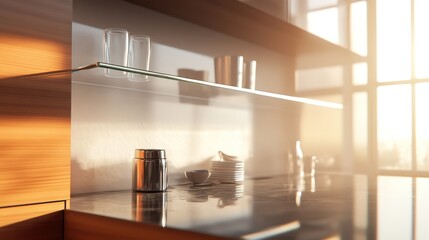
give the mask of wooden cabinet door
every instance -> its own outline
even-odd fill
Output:
[[[63,236],[63,222],[65,203],[63,200],[62,202],[58,202],[20,206],[14,207],[0,208],[0,239],[9,240],[19,239],[36,240],[60,240]]]
[[[13,77],[20,75],[67,69],[71,68],[71,42],[72,0],[30,0],[26,1],[0,0],[0,207],[64,200],[69,199],[70,191],[70,122],[71,100],[71,74],[18,78]]]

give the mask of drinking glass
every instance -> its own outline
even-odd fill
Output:
[[[149,70],[150,57],[151,51],[151,44],[150,37],[145,35],[132,35],[130,38],[130,45],[128,63],[128,67],[141,69],[144,70]],[[129,73],[128,77],[130,81],[143,82],[148,81],[148,76],[140,74],[133,73]]]
[[[110,28],[104,30],[104,60],[106,63],[118,65],[122,66],[126,66],[128,58],[128,51],[129,35],[127,30],[118,28]],[[120,70],[105,69],[105,75],[111,77],[125,77],[127,72],[119,71]]]
[[[244,56],[232,56],[226,55],[228,56],[215,57],[215,82],[221,84],[233,86],[238,87],[242,87],[243,79],[243,62]]]

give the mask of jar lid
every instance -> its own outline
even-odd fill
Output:
[[[166,158],[165,150],[161,149],[136,149],[135,152],[135,158],[152,159],[162,159]]]

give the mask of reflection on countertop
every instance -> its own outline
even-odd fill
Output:
[[[249,239],[320,239],[324,238],[341,239],[395,239],[399,236],[403,239],[427,239],[429,233],[422,223],[429,221],[429,201],[422,202],[429,199],[429,188],[423,187],[429,185],[429,180],[424,178],[389,177],[385,176],[371,177],[365,175],[319,174],[314,177],[301,177],[279,176],[267,178],[245,180],[242,184],[208,184],[199,186],[187,185],[171,186],[166,192],[152,193],[140,193],[129,191],[103,192],[73,196],[71,200],[71,210],[162,226],[162,227],[182,229],[219,236]],[[417,213],[417,208],[425,211],[426,215]]]

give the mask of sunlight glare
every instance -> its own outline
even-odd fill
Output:
[[[378,120],[377,124],[378,128],[378,147],[379,167],[387,169],[411,169],[411,86],[407,84],[398,85],[379,87],[377,92],[378,96],[377,109]]]
[[[368,82],[368,68],[367,63],[363,62],[364,63],[356,63],[352,65],[352,80],[354,85],[366,85]]]
[[[330,8],[322,10],[310,12],[307,15],[307,30],[312,33],[318,36],[336,44],[340,44],[339,43],[338,8],[337,7],[333,8]]]
[[[409,80],[411,76],[411,4],[409,0],[378,0],[377,3],[377,71],[377,79],[379,82],[383,82],[403,80]]]
[[[415,70],[415,78],[429,78],[429,33],[427,25],[429,22],[429,13],[428,15],[429,7],[429,0],[414,0],[414,27],[415,35],[414,44]]]
[[[418,170],[429,170],[429,123],[428,125],[429,119],[429,113],[427,110],[427,104],[429,101],[429,83],[420,83],[416,85],[416,148],[417,166]]]
[[[351,40],[350,38],[351,44],[351,50],[363,56],[367,56],[367,5],[366,1],[360,1],[351,3],[350,16],[350,26]]]
[[[404,240],[412,239],[413,226],[412,203],[413,205],[412,190],[412,178],[406,177],[378,176],[377,181],[377,218],[376,223],[377,231],[377,235],[376,239],[385,240],[399,239]]]
[[[69,59],[67,58],[68,52],[67,46],[56,42],[52,41],[24,36],[3,33],[0,37],[0,59],[3,59],[0,63],[0,78],[5,77],[17,76],[22,75],[64,69],[68,64]]]

